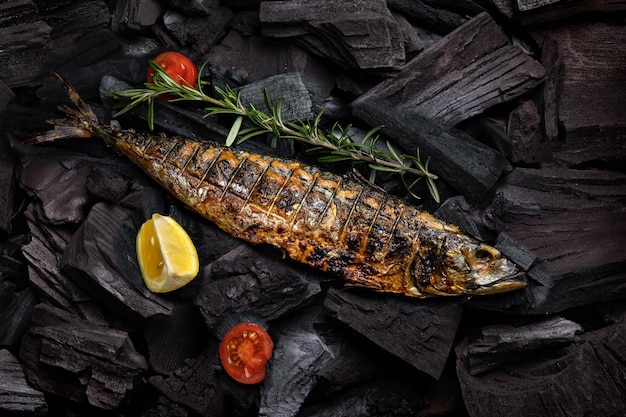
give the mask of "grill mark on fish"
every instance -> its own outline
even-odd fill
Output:
[[[182,167],[180,169],[182,175],[186,172],[189,165],[191,161],[196,159],[196,156],[199,151],[201,147],[200,143],[197,143],[194,147],[193,151],[192,152],[187,158]]]
[[[296,223],[301,210],[306,204],[305,202],[307,198],[312,191],[315,186],[316,188],[317,180],[318,182],[319,173],[315,173],[311,182],[307,189],[304,193],[294,212],[289,226],[290,230],[293,230],[294,226]]]
[[[168,150],[163,156],[160,161],[160,164],[164,164],[171,153],[176,147],[177,145],[177,141],[173,141],[172,145],[171,146]],[[154,141],[153,137],[150,141]]]
[[[250,191],[247,196],[241,208],[240,212],[242,211],[249,205],[254,192],[257,188],[263,179],[269,168],[269,165],[266,165],[259,174],[251,187]]]
[[[357,210],[358,204],[362,196],[365,191],[365,188],[361,188],[358,193],[357,197],[351,202],[351,204],[347,219],[343,223],[340,228],[338,235],[339,235],[340,239],[344,239],[344,234],[349,225],[350,221],[351,221],[352,217]]]
[[[212,170],[214,166],[217,161],[221,157],[224,150],[219,150],[216,155],[211,161],[208,165],[202,176],[201,180],[200,178],[200,183],[205,183],[207,180],[208,173]]]
[[[245,156],[240,160],[238,165],[228,180],[219,198],[220,201],[224,198],[227,193],[232,185],[237,175],[241,170],[243,166],[246,162],[248,159],[247,155],[243,155]]]
[[[42,143],[64,138],[100,136],[108,144],[114,146],[191,209],[213,222],[228,233],[253,243],[268,243],[283,249],[292,259],[341,276],[348,282],[377,290],[419,297],[434,295],[487,294],[523,288],[525,284],[518,269],[495,249],[463,235],[457,227],[447,224],[364,181],[348,176],[339,176],[299,162],[233,150],[213,143],[137,133],[131,130],[119,131],[99,124],[95,115],[68,83],[58,77],[79,110],[70,113],[78,117],[74,128],[56,130],[33,138],[29,143]],[[492,258],[476,257],[477,251],[490,254]]]
[[[332,204],[335,202],[335,198],[339,189],[343,186],[343,180],[344,179],[340,178],[336,185],[331,192],[331,193],[323,210],[319,217],[319,221],[316,226],[319,226],[323,220]]]
[[[266,212],[267,215],[271,214],[274,209],[275,205],[276,207],[276,202],[281,198],[281,194],[294,174],[294,170],[293,169],[289,171],[289,175],[286,176],[281,186],[276,192],[271,204],[268,208]]]
[[[367,231],[362,250],[368,253],[372,253],[376,250],[380,248],[380,240],[373,236],[373,232],[378,225],[378,220],[381,212],[386,204],[387,200],[387,196],[383,194],[382,196],[383,200],[379,204],[378,210],[377,210],[372,219],[369,227]],[[375,244],[371,245],[372,241]]]

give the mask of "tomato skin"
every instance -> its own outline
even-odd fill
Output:
[[[196,86],[198,71],[196,65],[187,57],[177,52],[171,51],[163,52],[152,61],[162,68],[180,85],[185,85]],[[150,66],[147,73],[147,82],[152,84],[154,74],[156,73],[155,69]]]
[[[272,352],[274,344],[269,335],[264,328],[254,323],[249,322],[245,322],[236,325],[227,332],[220,345],[219,353],[222,365],[225,370],[232,378],[241,383],[246,384],[256,384],[264,380],[265,376],[265,367],[267,362],[272,356]]]

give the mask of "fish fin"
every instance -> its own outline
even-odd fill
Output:
[[[51,73],[57,80],[65,90],[67,94],[70,99],[76,106],[80,113],[80,117],[78,118],[86,119],[94,124],[98,124],[99,122],[97,117],[89,105],[82,100],[77,92],[74,88],[66,79],[56,72],[52,71]],[[79,116],[75,111],[68,113],[75,117]],[[67,113],[68,107],[64,106],[63,111]]]
[[[94,136],[89,130],[74,126],[55,126],[55,128],[46,132],[36,133],[27,139],[23,141],[24,144],[31,145],[51,142],[62,139],[88,138]]]

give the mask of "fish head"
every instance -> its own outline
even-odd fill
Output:
[[[440,296],[451,295],[485,295],[511,291],[523,288],[527,285],[524,272],[515,264],[495,248],[460,233],[449,232],[439,234],[435,240],[421,246],[413,263],[413,283],[419,293],[423,296],[436,295]]]

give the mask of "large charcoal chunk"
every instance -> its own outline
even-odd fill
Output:
[[[398,69],[404,64],[405,58],[404,40],[406,35],[399,30],[404,26],[399,24],[387,7],[386,0],[356,0],[337,2],[331,2],[323,0],[307,1],[263,1],[260,6],[260,19],[263,25],[263,34],[269,37],[294,40],[313,53],[330,59],[345,67],[365,69]]]
[[[0,414],[9,413],[15,413],[17,415],[25,415],[27,414],[33,416],[44,415],[48,412],[48,407],[45,399],[43,393],[29,386],[21,366],[17,359],[10,351],[4,349],[0,351]]]
[[[542,80],[545,73],[543,66],[518,47],[511,44],[506,35],[487,13],[481,13],[425,51],[410,61],[396,77],[387,79],[367,92],[354,102],[355,113],[360,114],[361,108],[375,106],[380,109],[389,108],[428,118],[446,127],[450,127],[479,114],[493,105],[512,100],[536,87]]]
[[[625,415],[626,411],[626,356],[626,323],[622,317],[613,325],[581,335],[579,341],[563,347],[546,348],[537,352],[521,363],[505,366],[473,376],[467,364],[468,346],[467,340],[457,348],[457,371],[467,410],[471,416],[490,416],[494,417],[520,415],[531,417],[548,415],[557,417],[590,415],[607,416]]]
[[[232,313],[252,313],[261,319],[272,320],[311,301],[312,297],[321,291],[319,284],[311,271],[304,272],[285,261],[274,256],[265,255],[260,251],[248,245],[244,244],[210,264],[203,274],[202,281],[195,303],[199,306],[207,325],[211,328]]]
[[[434,378],[439,378],[449,355],[457,328],[460,322],[462,307],[457,303],[445,303],[434,301],[410,299],[380,294],[368,294],[346,291],[330,290],[324,302],[324,306],[330,315],[353,329],[382,348],[410,364],[418,370]]]
[[[98,325],[56,308],[41,303],[35,308],[32,318],[32,325],[23,340],[20,351],[20,359],[25,368],[25,373],[29,382],[40,390],[67,398],[79,403],[89,404],[95,407],[108,410],[118,408],[134,387],[136,378],[148,369],[146,361],[136,350],[127,332]]]

